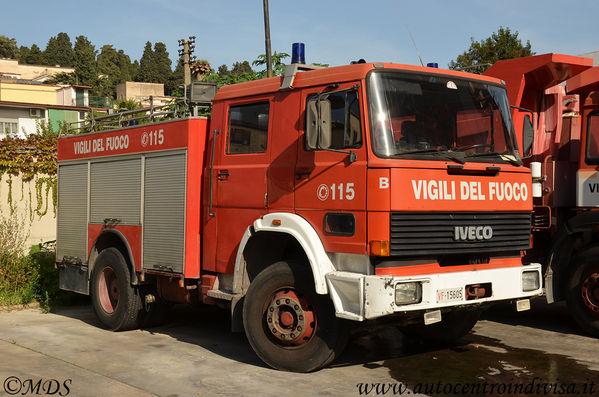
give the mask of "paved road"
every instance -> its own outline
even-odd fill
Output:
[[[49,315],[31,309],[0,314],[0,394],[17,391],[23,395],[47,392],[75,396],[307,396],[311,395],[346,396],[396,394],[458,395],[464,392],[474,395],[518,395],[531,395],[572,394],[587,395],[599,387],[599,341],[581,334],[561,305],[547,306],[541,300],[533,302],[532,312],[516,313],[508,306],[500,306],[485,315],[472,332],[457,345],[449,348],[437,348],[405,341],[398,331],[390,328],[354,337],[344,354],[330,367],[313,374],[295,374],[276,371],[264,366],[251,349],[243,335],[230,333],[226,315],[217,309],[178,307],[172,312],[168,324],[154,329],[114,333],[101,329],[89,305],[66,308]]]

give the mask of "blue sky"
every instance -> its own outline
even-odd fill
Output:
[[[469,47],[471,37],[478,41],[485,38],[502,26],[518,32],[521,39],[530,41],[536,54],[555,52],[573,55],[599,50],[599,24],[595,21],[599,13],[599,0],[583,0],[568,2],[553,0],[503,0],[499,1],[467,0],[410,0],[337,0],[299,1],[269,0],[272,49],[291,53],[291,43],[300,41],[306,43],[306,61],[340,65],[361,58],[371,61],[389,61],[408,64],[419,64],[418,57],[405,24],[409,26],[424,62],[438,62],[441,68]],[[131,0],[92,2],[76,0],[54,0],[50,3],[31,0],[10,1],[1,0],[2,16],[0,34],[16,39],[19,46],[37,44],[43,51],[49,38],[64,30],[73,40],[79,35],[85,35],[98,49],[106,43],[123,50],[133,59],[139,59],[146,41],[165,42],[172,60],[177,58],[177,40],[192,35],[197,37],[196,56],[209,61],[214,68],[241,60],[251,61],[264,52],[264,40],[262,0],[223,0],[217,1],[191,0]]]

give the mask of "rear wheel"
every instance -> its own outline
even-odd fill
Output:
[[[599,247],[593,247],[580,254],[574,262],[576,266],[571,270],[567,285],[567,303],[569,310],[577,322],[584,331],[596,337],[599,337],[599,259],[597,259],[599,254]]]
[[[90,290],[93,308],[99,320],[106,328],[116,331],[138,328],[141,323],[143,315],[143,308],[142,297],[139,290],[131,285],[130,276],[126,261],[121,252],[115,248],[107,248],[100,252],[95,262],[91,277]]]
[[[346,339],[345,327],[341,321],[335,317],[334,309],[328,296],[319,295],[315,292],[313,279],[306,266],[301,263],[278,262],[263,270],[251,283],[244,301],[243,314],[244,327],[248,339],[256,354],[267,364],[276,369],[298,372],[307,372],[319,369],[332,361],[343,349]]]
[[[446,313],[442,315],[442,321],[431,325],[418,324],[399,327],[400,331],[411,338],[428,342],[443,344],[451,343],[462,337],[470,332],[477,322],[480,316],[480,311],[476,310],[470,310],[468,311],[455,311]]]

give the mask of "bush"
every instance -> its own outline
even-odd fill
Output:
[[[60,305],[70,304],[80,300],[79,295],[60,290],[59,285],[58,271],[55,267],[55,242],[53,241],[32,246],[28,254],[25,253],[25,242],[27,238],[24,220],[20,220],[15,217],[7,218],[0,215],[0,305],[7,305],[26,304],[34,301],[38,301],[43,310],[48,311],[53,307]]]
[[[25,226],[25,221],[15,216],[11,217],[0,216],[0,304],[4,305],[19,304],[25,304],[30,302],[34,299],[36,282],[39,277],[37,270],[30,258],[24,255],[25,242],[28,236]]]

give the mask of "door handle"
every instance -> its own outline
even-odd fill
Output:
[[[229,170],[220,170],[217,175],[217,179],[222,181],[223,180],[227,180],[230,175],[228,171]]]
[[[301,180],[302,178],[307,177],[311,174],[312,171],[296,171],[295,174],[297,180]]]

